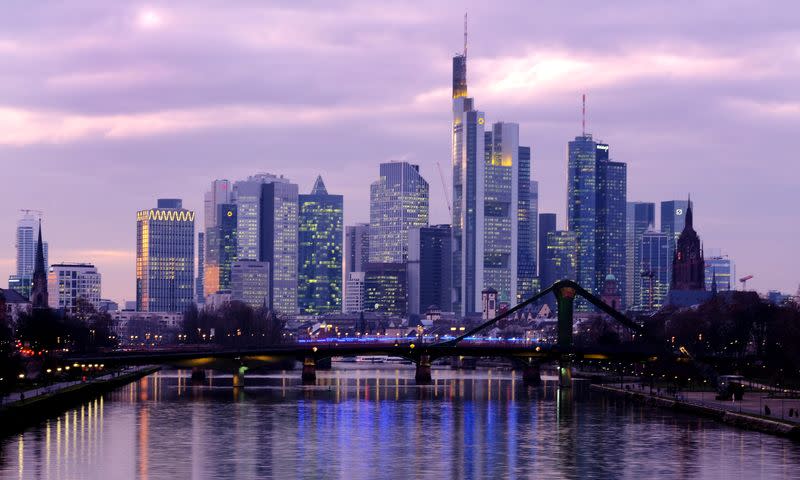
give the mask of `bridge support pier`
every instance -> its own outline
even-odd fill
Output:
[[[572,363],[571,359],[567,358],[562,358],[559,362],[558,373],[559,371],[559,388],[571,388],[572,384]]]
[[[416,365],[415,380],[418,385],[430,384],[432,382],[431,369],[431,361],[429,355],[421,355]]]
[[[198,367],[193,367],[191,373],[191,385],[198,385],[204,383],[206,380],[206,370]]]
[[[305,357],[303,362],[302,377],[302,382],[305,384],[312,384],[316,382],[316,362],[314,357]]]
[[[233,388],[236,389],[244,388],[245,384],[245,375],[241,368],[233,374]]]
[[[541,384],[541,371],[539,362],[527,364],[524,368],[523,366],[522,375],[523,381],[525,385],[533,386],[537,386]]]

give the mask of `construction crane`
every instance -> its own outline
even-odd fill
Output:
[[[452,211],[450,198],[447,190],[447,185],[439,162],[437,161],[436,163],[440,178],[442,184],[448,210],[448,211],[452,219]]]
[[[742,291],[746,291],[746,282],[755,277],[752,275],[746,275],[748,276],[741,277],[739,280],[739,281],[742,285]]]

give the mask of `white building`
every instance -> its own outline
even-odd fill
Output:
[[[101,276],[94,265],[86,263],[64,263],[52,265],[49,269],[48,276],[48,288],[49,306],[54,309],[62,309],[69,313],[74,313],[78,298],[84,298],[93,304],[96,308],[100,309],[101,291]]]
[[[255,309],[262,307],[269,304],[270,282],[270,266],[269,262],[262,262],[251,260],[238,260],[232,264],[231,271],[231,300],[240,301],[245,303]]]
[[[108,312],[111,316],[112,322],[112,329],[122,344],[128,345],[133,344],[141,344],[162,343],[172,341],[183,326],[183,314],[170,312],[148,312],[123,310]]]
[[[345,294],[345,298],[344,313],[356,313],[364,311],[365,287],[365,272],[349,272],[347,275]]]

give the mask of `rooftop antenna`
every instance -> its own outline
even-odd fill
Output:
[[[466,60],[467,54],[467,42],[468,36],[467,23],[468,15],[467,17],[467,12],[465,12],[464,19],[464,46],[463,55]]]
[[[585,92],[582,96],[582,136],[586,136],[586,95]]]

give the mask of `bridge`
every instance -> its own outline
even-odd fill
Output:
[[[643,334],[640,326],[571,280],[561,280],[508,310],[456,337],[441,341],[427,342],[425,338],[363,342],[345,342],[335,339],[253,348],[177,348],[168,350],[116,352],[96,355],[72,356],[68,361],[78,363],[118,365],[167,364],[196,369],[221,368],[234,371],[234,387],[244,386],[244,373],[254,366],[291,358],[303,362],[302,377],[304,382],[315,382],[318,363],[331,357],[384,355],[404,358],[416,364],[415,380],[419,384],[431,383],[431,362],[446,357],[500,357],[509,358],[523,369],[523,380],[533,384],[540,380],[539,370],[542,363],[558,362],[559,385],[568,388],[571,384],[571,369],[573,361],[584,360],[652,362],[665,355],[673,355],[666,347],[634,343],[609,346],[575,347],[573,340],[574,303],[577,297],[582,297],[620,324],[638,334]],[[557,299],[557,343],[551,344],[523,341],[491,341],[476,339],[475,335],[552,293]]]

